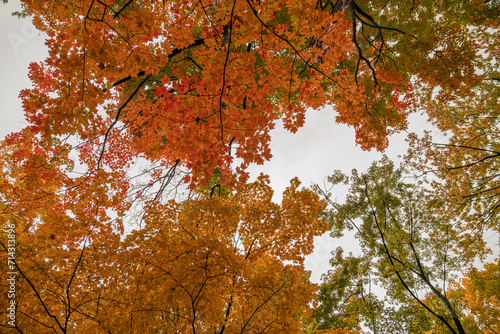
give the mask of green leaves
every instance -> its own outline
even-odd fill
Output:
[[[409,314],[404,310],[414,307],[415,303],[424,309],[451,329],[455,320],[455,330],[461,331],[461,324],[442,289],[460,267],[461,261],[451,250],[457,243],[453,222],[441,216],[418,184],[405,183],[403,177],[403,168],[396,169],[391,161],[384,157],[381,161],[373,163],[366,173],[359,174],[356,170],[349,179],[350,189],[344,204],[333,203],[326,216],[332,227],[334,237],[340,236],[343,230],[354,228],[363,253],[359,258],[353,257],[343,258],[340,250],[335,253],[331,263],[334,268],[326,277],[326,281],[321,285],[319,299],[321,305],[316,314],[320,322],[329,323],[331,327],[323,328],[341,328],[347,324],[332,321],[338,309],[355,308],[360,302],[366,311],[359,319],[354,318],[352,324],[358,327],[362,320],[368,326],[394,321],[409,320]],[[367,286],[371,285],[372,280],[387,290],[386,302],[398,304],[394,310],[385,310],[383,301],[367,301],[344,296],[364,295]],[[448,313],[453,321],[446,320],[436,308],[428,305],[422,296],[435,295],[444,307],[444,314]],[[346,179],[337,172],[329,179],[335,182]],[[386,318],[381,315],[393,313],[397,315]],[[331,294],[332,289],[338,289],[336,293]]]

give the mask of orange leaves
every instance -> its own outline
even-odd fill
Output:
[[[466,333],[496,333],[500,327],[500,307],[498,287],[499,287],[498,279],[499,270],[498,261],[491,263],[486,263],[483,270],[479,270],[475,268],[471,269],[459,282],[452,282],[447,290],[446,294],[456,309],[457,314],[460,318]],[[435,323],[431,326],[438,329],[440,324]],[[429,302],[436,302],[430,298]]]
[[[323,233],[325,229],[315,217],[323,205],[316,195],[306,190],[298,190],[299,182],[294,180],[284,196],[294,209],[283,207],[272,202],[272,191],[268,184],[268,177],[260,176],[258,181],[244,186],[233,196],[227,198],[213,197],[179,203],[171,201],[163,205],[153,202],[147,202],[144,229],[133,232],[118,250],[121,260],[113,263],[118,272],[112,277],[118,279],[115,299],[121,306],[108,304],[103,300],[106,314],[100,315],[100,324],[107,323],[109,327],[117,331],[127,330],[142,331],[146,328],[156,329],[167,323],[171,332],[183,330],[202,332],[212,332],[227,327],[227,331],[239,331],[248,327],[258,331],[299,333],[301,323],[298,315],[307,309],[316,288],[306,280],[301,255],[310,253],[311,249],[302,244],[311,242],[310,238]],[[294,260],[295,265],[284,265],[282,260]],[[155,310],[167,310],[165,314]]]
[[[483,271],[472,270],[468,277],[462,280],[463,289],[456,289],[461,292],[461,296],[466,302],[466,311],[470,312],[470,317],[477,322],[478,327],[485,333],[492,331],[498,331],[500,328],[500,298],[498,277],[500,272],[500,267],[498,262],[496,263],[486,263]]]
[[[32,70],[32,76],[39,88],[22,94],[29,117],[43,136],[73,134],[85,140],[106,134],[116,138],[114,142],[126,142],[134,149],[127,154],[131,157],[145,155],[151,160],[171,164],[178,160],[191,171],[192,188],[217,166],[229,180],[240,178],[228,167],[234,156],[243,158],[243,169],[251,163],[261,163],[270,158],[268,133],[278,118],[282,118],[286,128],[293,132],[302,126],[307,108],[318,108],[328,104],[337,106],[340,114],[355,113],[357,118],[339,117],[338,120],[357,126],[360,120],[369,128],[372,121],[367,113],[361,112],[362,91],[355,86],[353,75],[340,63],[352,55],[353,49],[348,23],[340,11],[333,14],[316,9],[316,3],[292,1],[269,4],[246,1],[233,1],[205,4],[180,1],[165,3],[152,2],[146,4],[105,2],[74,4],[66,3],[57,8],[48,7],[26,0],[31,12],[42,17],[50,16],[50,20],[37,22],[39,27],[51,32],[50,55],[45,66]],[[397,127],[398,120],[393,117],[393,122],[383,122],[367,131],[358,131],[362,145],[381,148],[389,126]],[[85,160],[97,159],[110,169],[119,159],[116,149],[86,152]],[[121,131],[108,131],[110,124],[125,125]],[[102,159],[101,155],[114,155],[108,159]],[[152,75],[141,85],[145,75]],[[339,70],[347,72],[339,77]],[[371,140],[376,135],[381,140]]]
[[[326,231],[326,226],[315,217],[324,206],[313,193],[299,189],[299,181],[293,179],[280,204],[273,203],[268,179],[262,175],[255,183],[247,184],[246,166],[271,159],[269,132],[279,119],[291,133],[302,127],[307,109],[331,106],[338,112],[337,121],[356,128],[356,142],[364,149],[385,149],[389,134],[405,129],[407,114],[417,102],[409,80],[419,75],[426,82],[415,87],[421,96],[432,95],[433,84],[447,90],[437,101],[448,102],[455,96],[467,96],[482,77],[475,72],[477,50],[481,47],[472,34],[461,40],[471,23],[446,18],[447,26],[427,13],[436,9],[449,15],[450,8],[430,1],[419,1],[414,10],[403,3],[383,5],[377,2],[291,0],[283,1],[226,0],[207,3],[183,0],[163,1],[24,1],[38,28],[48,33],[49,56],[44,63],[30,65],[30,76],[34,87],[21,93],[29,127],[5,140],[1,148],[3,178],[0,182],[1,196],[9,202],[8,212],[23,222],[23,245],[36,285],[27,288],[26,301],[21,308],[54,331],[109,332],[233,332],[299,332],[300,318],[313,293],[302,265],[304,256],[312,251],[313,237]],[[52,294],[37,298],[34,288],[47,285]],[[139,228],[125,237],[124,229],[133,226]],[[243,161],[239,166],[232,166],[236,157]],[[56,306],[44,308],[43,299]],[[165,201],[174,197],[185,202]],[[23,324],[33,323],[25,316]]]

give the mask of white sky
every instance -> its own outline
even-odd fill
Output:
[[[21,103],[18,97],[20,90],[30,87],[30,82],[28,76],[28,66],[30,62],[42,60],[48,55],[44,44],[44,40],[34,28],[29,21],[25,20],[21,21],[15,17],[10,16],[12,12],[20,9],[20,4],[16,1],[11,1],[6,5],[0,3],[0,79],[1,118],[0,127],[0,138],[5,137],[8,133],[21,130],[24,126],[24,120]]]
[[[250,168],[251,179],[255,179],[260,172],[270,175],[272,187],[275,191],[275,200],[279,202],[283,190],[289,185],[289,180],[297,175],[306,188],[314,183],[322,184],[325,177],[337,169],[349,174],[353,168],[364,171],[368,168],[372,161],[380,159],[383,155],[378,152],[364,152],[354,144],[354,129],[335,123],[335,113],[330,107],[318,111],[310,110],[307,116],[305,126],[294,134],[288,133],[279,123],[271,135],[272,160],[261,166],[254,166]],[[30,22],[12,17],[9,13],[19,9],[19,4],[12,0],[6,5],[0,4],[0,39],[1,44],[0,61],[0,88],[1,108],[0,139],[11,132],[20,130],[25,124],[20,100],[18,96],[21,89],[31,87],[27,75],[29,62],[43,60],[47,55],[43,38],[32,26]],[[319,282],[320,276],[328,270],[328,262],[331,250],[341,245],[347,251],[353,251],[356,255],[356,242],[351,236],[341,240],[333,240],[326,235],[315,240],[315,252],[306,259],[306,267],[312,271],[312,282]],[[392,159],[396,161],[398,156],[406,153],[405,134],[400,134],[390,138],[390,145],[386,153]],[[414,123],[423,124],[422,118],[417,115],[410,124],[414,131],[421,128]],[[343,201],[345,189],[333,195]]]

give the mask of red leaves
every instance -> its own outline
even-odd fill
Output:
[[[40,89],[23,95],[26,110],[33,110],[29,118],[45,136],[71,134],[78,134],[83,138],[103,136],[110,124],[126,125],[122,130],[109,132],[105,150],[84,151],[86,163],[103,155],[102,163],[112,169],[122,168],[130,158],[144,154],[153,161],[164,160],[170,164],[178,159],[191,170],[191,177],[185,179],[195,183],[217,167],[229,178],[237,177],[228,167],[232,160],[232,154],[243,159],[243,167],[253,162],[261,163],[270,158],[268,133],[278,118],[282,119],[286,128],[293,132],[303,125],[307,108],[316,108],[329,104],[336,105],[340,114],[351,115],[337,119],[360,128],[360,121],[366,124],[374,123],[365,112],[361,112],[363,91],[355,87],[352,75],[345,68],[338,76],[338,64],[354,49],[349,40],[348,22],[337,12],[334,17],[336,24],[332,26],[331,16],[325,12],[308,9],[307,4],[281,2],[268,7],[244,2],[218,4],[205,10],[199,5],[180,1],[161,7],[152,4],[124,6],[118,25],[110,13],[123,9],[112,3],[63,6],[65,10],[49,13],[66,25],[46,27],[55,33],[50,42],[52,52],[47,62],[51,68],[34,65],[30,74]],[[383,122],[366,133],[358,130],[359,141],[367,147],[379,144],[387,134],[386,126],[398,127],[394,122]],[[401,83],[390,72],[380,72],[380,80],[392,85]],[[132,93],[146,74],[154,74],[138,93]],[[35,3],[30,3],[33,12],[48,13]],[[83,23],[74,21],[74,14],[86,17]],[[323,48],[318,48],[311,40],[321,41]],[[60,52],[65,52],[65,61],[59,61]],[[106,106],[106,115],[96,111]],[[120,87],[118,91],[112,91],[111,84]],[[60,79],[55,81],[55,71]],[[119,114],[116,108],[124,108]]]

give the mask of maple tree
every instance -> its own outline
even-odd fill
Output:
[[[17,197],[19,209],[30,206],[49,207],[44,202],[48,194],[69,189],[67,201],[81,197],[89,198],[88,191],[99,194],[100,205],[122,215],[136,199],[151,198],[160,199],[174,175],[181,175],[193,191],[199,182],[206,182],[215,171],[221,174],[221,182],[234,186],[237,177],[241,182],[247,178],[244,168],[253,162],[261,163],[270,157],[268,132],[279,118],[293,132],[303,123],[306,108],[333,104],[338,114],[337,120],[356,127],[356,140],[365,148],[374,147],[382,150],[387,144],[387,134],[405,128],[406,113],[414,100],[410,78],[416,74],[447,92],[461,93],[482,78],[473,72],[478,61],[475,32],[464,33],[471,20],[462,20],[462,25],[450,27],[443,23],[423,24],[430,15],[467,15],[471,9],[467,6],[459,11],[443,4],[423,1],[410,8],[402,4],[397,8],[370,1],[360,7],[355,1],[266,3],[249,1],[219,2],[209,4],[185,2],[95,1],[89,3],[24,1],[24,14],[32,16],[36,26],[48,35],[49,56],[46,61],[31,65],[30,74],[34,88],[22,91],[21,96],[29,126],[19,133],[10,135],[4,143],[10,166],[23,166],[19,175],[30,181],[27,189],[12,191],[6,198]],[[465,42],[458,45],[450,43],[446,62],[434,62],[433,49],[443,49],[442,41],[453,41],[460,32]],[[140,173],[150,180],[133,183],[130,171],[146,164]],[[474,3],[470,7],[487,16],[487,4]],[[233,157],[241,158],[242,164],[232,171]],[[453,84],[442,77],[451,73],[454,78]],[[106,214],[101,210],[100,220],[105,221]],[[461,59],[460,67],[451,66]],[[433,91],[421,85],[420,90]]]
[[[484,259],[485,255],[496,250],[486,243],[486,236],[498,233],[500,225],[498,219],[498,144],[498,99],[499,93],[498,50],[500,43],[498,36],[499,11],[498,3],[490,3],[494,6],[489,13],[480,11],[475,15],[467,17],[453,17],[460,23],[466,23],[474,27],[478,43],[477,47],[482,53],[482,58],[476,66],[476,73],[484,77],[483,81],[472,86],[470,93],[460,96],[444,90],[438,98],[429,95],[421,104],[421,110],[427,114],[430,121],[438,130],[438,136],[433,135],[430,131],[420,138],[415,134],[409,136],[410,149],[406,158],[406,165],[419,175],[431,176],[425,179],[426,183],[432,190],[428,193],[432,198],[440,215],[445,216],[454,221],[457,245],[453,250],[471,263],[476,256]],[[495,333],[497,329],[491,319],[495,319],[495,296],[484,287],[489,285],[486,272],[492,277],[496,277],[493,264],[486,264],[486,270],[477,276],[478,269],[470,269],[461,285],[456,282],[450,285],[447,295],[460,315],[466,333]],[[426,316],[423,312],[416,318],[420,332],[444,331],[445,327],[434,318]],[[425,300],[438,309],[443,307],[435,296],[430,296]],[[438,140],[436,136],[445,137]]]
[[[500,274],[500,267],[498,261],[495,263],[486,263],[483,270],[479,270],[474,268],[469,272],[468,277],[462,279],[460,286],[453,287],[459,294],[457,299],[465,300],[463,313],[467,314],[468,322],[474,327],[485,333],[498,333],[500,330],[500,304],[499,283],[498,278]]]
[[[243,186],[239,192],[227,197],[210,196],[181,203],[173,201],[160,205],[155,202],[148,203],[145,212],[143,229],[134,231],[123,240],[120,233],[104,225],[92,226],[80,237],[56,232],[51,227],[59,217],[45,218],[41,224],[4,213],[3,219],[17,224],[16,270],[22,275],[19,280],[16,329],[2,324],[6,333],[10,327],[13,332],[60,333],[80,332],[105,333],[125,332],[136,333],[163,332],[224,333],[268,332],[273,333],[300,333],[302,317],[307,314],[315,289],[303,267],[303,256],[312,252],[312,238],[326,231],[327,225],[316,217],[324,205],[317,195],[308,190],[298,188],[300,183],[295,179],[284,193],[281,206],[272,202],[272,191],[265,176],[261,176],[256,182]],[[0,246],[5,247],[6,243],[3,237]]]
[[[189,168],[193,182],[210,175],[216,165],[227,176],[231,175],[228,165],[236,157],[243,159],[242,170],[251,162],[261,163],[270,157],[268,132],[280,118],[288,130],[295,131],[303,124],[306,108],[334,105],[338,113],[337,121],[356,127],[357,141],[364,148],[386,148],[388,134],[404,128],[407,111],[412,102],[411,75],[436,76],[423,71],[426,67],[410,68],[413,47],[421,54],[424,42],[392,24],[413,25],[414,14],[392,20],[394,12],[375,2],[367,2],[365,11],[353,1],[321,2],[284,2],[218,1],[214,3],[179,1],[172,2],[96,1],[90,3],[25,1],[26,14],[33,16],[35,25],[49,36],[47,43],[50,55],[46,61],[31,66],[31,77],[35,87],[22,93],[27,119],[32,125],[29,131],[42,137],[76,135],[88,144],[82,158],[92,171],[108,165],[116,169],[130,161],[130,156],[142,155],[168,166],[178,163]],[[377,12],[377,21],[366,12]],[[466,45],[464,52],[470,52],[473,46]],[[244,178],[245,174],[238,169],[237,174]]]
[[[398,9],[370,0],[361,8],[355,1],[265,3],[248,1],[220,2],[209,4],[185,2],[95,1],[89,3],[24,1],[25,15],[32,15],[35,26],[48,35],[49,56],[46,61],[31,65],[30,74],[34,88],[22,91],[21,97],[29,126],[19,133],[10,135],[3,144],[9,153],[9,166],[22,166],[19,176],[30,181],[25,190],[17,189],[5,196],[20,201],[18,207],[54,207],[44,203],[48,194],[69,189],[66,201],[82,197],[89,198],[88,191],[100,195],[99,204],[122,215],[137,198],[160,198],[175,175],[181,175],[193,190],[198,182],[207,182],[213,172],[221,172],[221,182],[234,185],[235,179],[246,180],[245,166],[253,162],[261,163],[270,157],[268,132],[279,118],[293,132],[303,123],[306,108],[333,104],[338,114],[337,120],[356,127],[356,140],[365,148],[374,147],[382,149],[387,145],[387,134],[405,128],[406,113],[414,100],[410,79],[413,74],[433,84],[431,88],[418,87],[425,92],[440,84],[445,92],[465,92],[481,78],[473,72],[478,61],[475,32],[465,33],[470,20],[460,21],[461,25],[450,27],[444,23],[423,24],[432,15],[467,16],[471,9],[467,6],[459,11],[446,5],[423,0],[410,9],[408,4],[398,4]],[[436,62],[432,50],[445,48],[442,42],[450,40],[445,62]],[[141,172],[148,179],[135,184],[130,171],[144,165]],[[487,4],[475,3],[469,7],[488,16]],[[241,158],[242,163],[233,173],[233,157]],[[458,33],[465,42],[458,45],[453,43]],[[455,81],[444,80],[451,72]]]
[[[474,73],[469,74],[474,83],[461,92],[446,89],[430,91],[420,99],[418,106],[438,131],[438,135],[434,136],[428,131],[421,139],[414,133],[409,137],[410,149],[406,158],[406,165],[419,175],[433,173],[433,177],[429,178],[428,184],[434,189],[433,196],[441,202],[441,213],[456,217],[461,230],[469,233],[463,234],[462,245],[464,253],[473,252],[475,248],[484,249],[485,245],[483,238],[485,230],[498,231],[499,226],[497,217],[498,205],[498,132],[499,88],[498,51],[500,44],[498,33],[500,14],[498,2],[488,2],[485,7],[477,7],[467,14],[478,3],[474,1],[466,4],[450,3],[448,7],[449,11],[440,20],[450,21],[450,25],[467,27],[472,30],[475,37],[475,52],[482,55],[474,59]],[[455,66],[441,50],[434,59],[447,62],[451,66]],[[434,85],[424,80],[423,85]],[[448,47],[456,47],[457,44],[450,43]],[[451,56],[458,53],[448,51]],[[439,140],[435,137],[445,137]]]
[[[460,281],[450,284],[447,291],[447,295],[450,300],[461,317],[464,328],[467,333],[497,333],[499,328],[499,314],[500,308],[498,290],[498,263],[485,263],[483,271],[473,267]],[[444,332],[445,330],[442,323],[437,322],[435,318],[431,318],[420,309],[417,308],[413,311],[418,315],[413,319],[413,325],[417,332],[426,333]],[[433,295],[425,299],[427,303],[439,308],[439,303]]]
[[[487,38],[484,26],[491,27],[491,4],[475,1],[467,5],[450,6],[433,0],[391,5],[369,0],[360,5],[353,0],[264,2],[260,1],[218,1],[211,3],[180,1],[93,1],[89,3],[65,0],[47,2],[25,0],[23,15],[32,16],[36,27],[47,34],[48,58],[43,62],[31,65],[30,74],[34,87],[21,93],[29,127],[24,130],[23,138],[37,137],[43,150],[53,150],[59,157],[71,145],[92,179],[99,169],[119,173],[133,165],[138,156],[151,165],[150,183],[156,184],[169,175],[171,170],[185,168],[184,178],[194,190],[198,182],[205,182],[217,168],[222,174],[222,182],[233,183],[247,179],[245,168],[251,163],[260,163],[270,158],[269,133],[276,121],[282,120],[287,129],[295,131],[303,124],[306,109],[332,105],[338,114],[337,121],[353,126],[356,131],[356,140],[365,150],[374,147],[381,150],[387,146],[387,135],[406,128],[406,116],[412,106],[440,87],[439,101],[449,101],[451,95],[469,96],[473,87],[485,78],[475,72],[483,66],[480,43]],[[435,16],[457,21],[450,26],[445,19],[428,23]],[[234,158],[240,158],[241,164],[233,170]],[[480,28],[482,33],[469,29],[471,25]]]
[[[385,149],[390,134],[406,128],[406,114],[423,100],[447,102],[468,98],[486,77],[477,72],[491,62],[480,54],[497,14],[489,2],[449,3],[426,0],[403,3],[392,1],[281,1],[225,0],[212,2],[115,0],[69,1],[24,0],[22,15],[32,17],[36,27],[47,34],[48,59],[29,66],[33,88],[21,92],[28,127],[10,135],[0,145],[2,223],[16,226],[16,267],[19,273],[17,332],[146,332],[150,331],[229,332],[322,332],[307,316],[314,290],[303,267],[303,255],[312,251],[312,237],[325,231],[316,216],[323,204],[310,191],[297,191],[298,181],[293,181],[281,206],[271,203],[271,191],[264,178],[247,185],[246,166],[270,159],[269,132],[279,120],[293,133],[304,123],[306,109],[333,105],[338,121],[355,127],[357,143],[364,149]],[[358,329],[359,320],[337,303],[334,307],[350,317],[324,333],[346,333]],[[362,316],[370,316],[376,326],[386,326],[373,313],[384,306],[370,295]],[[340,258],[337,264],[342,268],[357,262]]]

